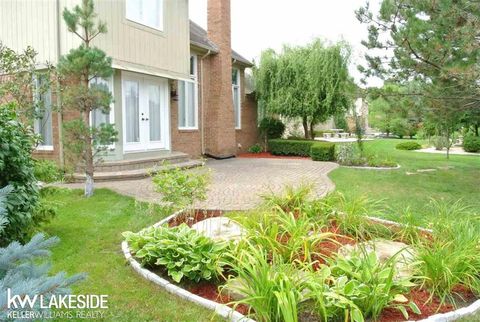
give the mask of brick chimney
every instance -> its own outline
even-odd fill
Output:
[[[236,145],[234,112],[232,92],[232,66],[231,33],[231,23],[230,0],[208,0],[208,38],[218,46],[219,52],[209,57],[208,62],[209,67],[207,71],[209,80],[208,89],[208,99],[205,106],[206,120],[205,134],[206,144],[206,153],[212,156],[222,158],[230,157],[235,155],[237,150]]]

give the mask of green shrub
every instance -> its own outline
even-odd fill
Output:
[[[310,157],[311,155],[312,160],[317,161],[334,161],[335,159],[335,144],[326,142],[318,142],[320,143],[316,143],[311,146]]]
[[[471,152],[475,153],[480,151],[480,137],[476,136],[472,134],[467,134],[464,138],[463,143],[463,147],[466,152]]]
[[[61,170],[60,170],[55,162],[48,160],[36,160],[35,163],[34,173],[37,180],[48,183],[55,182],[61,180],[62,178]]]
[[[403,142],[396,145],[396,149],[401,150],[417,150],[422,148],[421,144],[420,144],[417,142],[411,141],[407,141],[409,142]]]
[[[7,196],[6,204],[8,224],[6,224],[3,234],[0,234],[0,246],[4,246],[15,240],[25,242],[31,237],[30,232],[42,222],[41,218],[36,217],[32,214],[38,203],[39,193],[37,186],[37,181],[34,175],[34,165],[31,155],[32,150],[35,145],[36,137],[31,129],[27,127],[18,119],[14,104],[0,105],[0,188],[10,185],[14,191]]]
[[[317,143],[317,141],[309,140],[292,140],[277,139],[273,140],[268,140],[268,147],[270,152],[275,155],[281,155],[302,156],[310,156],[310,151],[313,144]]]
[[[202,280],[210,280],[219,276],[222,272],[221,259],[229,244],[215,241],[200,234],[183,223],[182,225],[173,228],[163,227],[148,228],[138,233],[124,232],[123,235],[129,244],[131,251],[141,260],[142,265],[155,266],[159,266],[165,269],[167,273],[174,281],[178,283],[185,278],[192,281],[198,282]]]
[[[247,150],[251,153],[253,153],[257,154],[262,152],[263,151],[262,147],[258,144],[256,144],[252,146]]]
[[[176,167],[165,162],[163,163],[164,169],[153,176],[153,182],[155,191],[161,193],[163,201],[168,202],[180,209],[184,209],[187,211],[193,211],[193,206],[195,201],[202,201],[206,199],[207,187],[209,180],[209,172],[203,171],[190,171]]]
[[[430,144],[434,146],[436,150],[441,150],[449,145],[449,139],[443,136],[431,136],[429,142],[430,140]]]
[[[262,136],[266,138],[267,140],[281,138],[285,131],[285,124],[280,120],[276,118],[271,117],[267,117],[267,118],[262,119],[259,125],[259,129]]]

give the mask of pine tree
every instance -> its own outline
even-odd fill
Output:
[[[54,275],[49,275],[50,264],[44,263],[39,265],[39,260],[51,256],[49,249],[59,241],[58,237],[47,238],[42,234],[37,234],[27,243],[24,246],[17,242],[13,242],[4,248],[0,248],[0,321],[7,321],[14,320],[8,318],[8,314],[14,309],[8,309],[7,296],[7,290],[10,289],[12,294],[21,296],[28,295],[32,296],[41,295],[48,299],[49,296],[56,294],[68,294],[70,285],[84,278],[84,274],[78,274],[68,278],[65,273],[61,272]],[[0,233],[3,228],[1,222],[6,219],[4,215],[6,211],[5,206],[5,202],[7,195],[13,190],[8,186],[0,190]],[[34,308],[30,311],[40,311],[38,308]]]
[[[90,119],[92,111],[99,109],[104,113],[108,113],[113,98],[107,87],[90,83],[97,78],[107,78],[113,75],[112,60],[106,53],[92,45],[92,41],[99,35],[108,32],[105,23],[98,20],[94,8],[93,0],[82,0],[81,6],[76,5],[71,11],[65,8],[63,12],[63,17],[69,31],[79,37],[82,43],[78,48],[72,50],[60,59],[58,66],[58,70],[63,86],[63,105],[67,108],[80,112],[81,117],[65,125],[66,135],[66,147],[71,153],[79,155],[79,159],[84,163],[86,180],[85,189],[85,197],[93,196],[94,184],[94,168],[95,156],[99,153],[106,150],[106,146],[116,141],[116,132],[113,126],[104,124],[98,128],[90,127]]]

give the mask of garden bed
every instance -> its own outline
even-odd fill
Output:
[[[191,301],[214,310],[221,315],[233,321],[249,321],[245,316],[249,311],[249,306],[239,302],[233,307],[234,299],[227,293],[219,291],[218,287],[225,283],[224,278],[196,283],[191,281],[176,283],[159,269],[142,268],[130,252],[129,246],[125,241],[122,245],[125,255],[134,269],[146,278],[160,285],[169,291]],[[314,244],[312,257],[308,257],[296,253],[293,259],[300,262],[311,264],[314,271],[318,271],[325,267],[324,264],[334,259],[339,251],[348,245],[353,248],[366,242],[375,241],[385,233],[384,229],[391,232],[392,240],[405,242],[409,239],[404,235],[396,234],[406,226],[397,223],[380,219],[365,217],[369,223],[368,227],[379,226],[371,231],[365,230],[350,231],[344,223],[333,220],[319,229],[318,234],[330,234],[330,238],[325,238]],[[450,301],[443,302],[435,295],[431,294],[428,290],[418,285],[409,289],[407,293],[403,294],[407,301],[414,303],[422,313],[417,315],[411,306],[404,306],[411,320],[442,321],[451,321],[463,316],[467,316],[479,310],[480,303],[469,289],[459,286],[454,289],[457,311]],[[240,214],[231,214],[215,210],[196,210],[193,215],[179,212],[161,221],[153,226],[158,227],[165,225],[172,227],[180,227],[184,224],[191,226],[210,218],[226,216],[234,218]],[[392,305],[384,308],[378,316],[378,321],[388,322],[405,320],[403,313]],[[306,310],[298,313],[299,321],[320,321]],[[279,247],[288,244],[290,239],[290,235],[282,235],[276,237]],[[423,239],[428,241],[431,237],[431,231],[420,228],[415,228]],[[287,220],[302,220],[300,212],[293,211]],[[274,261],[270,257],[267,261]],[[152,272],[158,272],[160,276]],[[370,229],[366,226],[362,228]]]
[[[269,152],[261,152],[259,153],[243,153],[238,155],[238,158],[258,158],[277,159],[311,159],[310,157],[300,156],[296,156],[278,155],[274,155]]]

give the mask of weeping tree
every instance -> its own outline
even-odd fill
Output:
[[[314,128],[316,124],[326,121],[330,117],[344,112],[351,104],[352,81],[348,72],[348,64],[350,56],[350,47],[342,42],[327,46],[318,39],[308,45],[301,47],[284,46],[282,52],[278,53],[271,49],[262,53],[259,65],[254,71],[255,81],[258,98],[265,107],[267,113],[279,115],[288,118],[301,118],[306,138],[314,138]]]
[[[65,8],[63,12],[63,17],[69,31],[75,34],[81,41],[81,45],[61,58],[58,65],[58,70],[63,86],[63,107],[80,113],[80,117],[65,124],[65,150],[76,157],[82,162],[86,179],[85,188],[85,196],[90,197],[94,190],[94,165],[96,155],[106,150],[108,145],[116,141],[116,132],[112,124],[104,124],[98,128],[90,126],[91,113],[95,110],[99,110],[104,113],[108,113],[113,99],[108,87],[92,81],[98,78],[107,78],[113,75],[112,60],[106,53],[92,45],[92,41],[98,36],[107,32],[106,24],[98,20],[94,8],[93,0],[82,0],[81,6],[76,5],[71,11]]]
[[[479,36],[480,24],[480,2],[469,0],[444,0],[440,1],[426,0],[382,0],[380,10],[376,16],[370,9],[368,3],[356,11],[357,19],[368,26],[369,36],[362,44],[369,50],[366,56],[366,66],[360,66],[360,70],[367,78],[373,76],[399,83],[405,83],[413,80],[420,85],[417,89],[402,94],[421,97],[425,107],[425,119],[436,126],[437,130],[451,142],[451,136],[461,122],[463,116],[478,109],[480,101],[480,64],[480,40]]]

